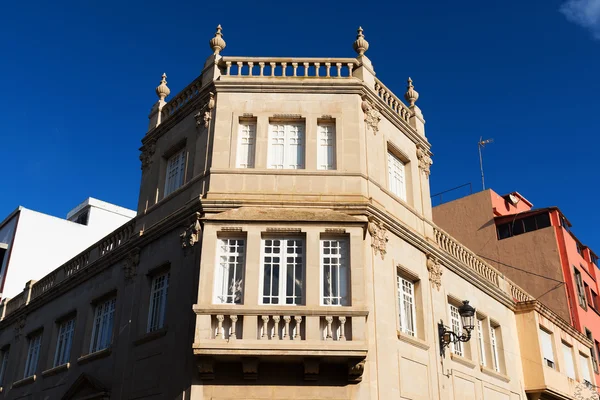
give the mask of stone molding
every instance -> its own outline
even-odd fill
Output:
[[[152,158],[155,153],[156,149],[156,140],[151,140],[144,144],[141,149],[142,153],[140,154],[139,158],[141,162],[141,168],[143,172],[148,169],[152,163]]]
[[[367,98],[366,96],[362,96],[361,107],[364,113],[364,120],[368,127],[370,127],[374,134],[376,135],[379,129],[378,128],[379,123],[382,117],[381,114]]]
[[[368,225],[368,231],[371,236],[371,246],[373,249],[375,255],[380,254],[382,260],[385,258],[387,242],[389,241],[387,231],[381,221],[377,221],[373,219],[370,219]]]
[[[417,144],[417,151],[418,165],[420,170],[425,174],[428,179],[430,175],[430,168],[433,163],[433,161],[430,155],[429,151],[422,146]]]
[[[191,248],[199,241],[202,228],[200,222],[201,215],[198,211],[191,217],[189,225],[180,236],[181,240],[181,245],[183,249]]]
[[[196,126],[200,126],[203,124],[205,128],[208,128],[211,120],[212,120],[212,111],[215,106],[214,92],[209,92],[209,98],[207,102],[194,116],[196,122]]]
[[[431,286],[434,287],[439,291],[442,285],[443,266],[435,256],[429,254],[426,261],[427,269],[429,273],[429,281],[431,282]]]

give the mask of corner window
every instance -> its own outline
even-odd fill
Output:
[[[389,178],[388,182],[389,186],[389,190],[395,195],[406,202],[406,192],[405,169],[405,163],[401,161],[398,157],[391,152],[388,151],[388,172]]]
[[[42,334],[41,332],[28,337],[28,349],[26,363],[25,365],[24,378],[26,378],[34,375],[36,371],[39,358],[40,349],[41,347]]]
[[[4,382],[8,364],[9,352],[9,346],[5,346],[1,351],[0,349],[0,387],[4,386]]]
[[[322,282],[322,305],[349,305],[348,291],[349,283],[349,269],[348,240],[344,238],[321,239],[321,260]]]
[[[58,336],[54,360],[53,367],[56,367],[65,364],[69,362],[74,331],[75,325],[75,320],[76,319],[72,318],[63,322],[59,323],[58,328]]]
[[[151,289],[149,309],[147,329],[147,332],[152,332],[164,327],[165,319],[170,272],[166,272],[161,274],[160,274],[153,277],[151,283]]]
[[[218,241],[218,264],[215,273],[215,290],[214,303],[221,303],[241,304],[243,301],[243,291],[246,247],[245,246],[245,239],[241,238],[220,238]]]
[[[554,350],[552,340],[553,342],[552,334],[540,328],[539,331],[539,336],[542,349],[542,353],[544,361],[544,365],[554,369],[556,368],[555,365]]]
[[[413,336],[417,335],[416,313],[415,306],[415,282],[405,278],[398,273],[397,274],[397,292],[399,313],[400,331],[408,335]]]
[[[255,153],[256,131],[256,120],[241,120],[239,124],[237,160],[237,168],[254,168],[255,164]]]
[[[90,353],[93,353],[109,347],[112,342],[114,319],[114,315],[116,303],[116,298],[114,297],[96,305],[94,313],[94,319],[90,349]]]
[[[300,238],[283,238],[273,238],[263,239],[262,298],[262,304],[277,304],[300,305],[304,302],[303,293],[303,286],[305,266],[305,250],[304,239]]]
[[[336,169],[336,141],[335,122],[319,122],[318,127],[318,162],[317,169],[322,170],[332,170]]]
[[[305,130],[305,126],[304,122],[282,122],[280,123],[271,123],[269,126],[269,144],[268,155],[269,159],[268,168],[275,169],[304,169],[304,163],[305,147],[304,143],[305,139],[304,134]]]
[[[183,185],[184,181],[185,168],[186,158],[186,153],[185,149],[184,149],[167,159],[167,165],[165,185],[164,196],[167,196]]]

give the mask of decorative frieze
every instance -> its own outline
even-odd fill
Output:
[[[433,288],[434,287],[439,291],[442,284],[443,266],[437,258],[432,255],[428,255],[426,263],[429,274],[429,279]]]
[[[124,261],[123,268],[125,281],[128,283],[132,281],[137,274],[137,268],[139,264],[140,260],[140,249],[136,247],[129,252],[126,257]]]
[[[373,249],[375,255],[380,254],[383,261],[385,256],[387,243],[389,240],[387,233],[387,231],[384,226],[380,221],[376,221],[371,219],[368,224],[368,230],[371,236],[371,246]]]
[[[294,228],[274,227],[268,227],[267,226],[266,231],[270,233],[301,233],[301,228]]]
[[[202,230],[200,222],[201,214],[197,211],[191,219],[190,224],[180,236],[183,249],[190,248],[194,246],[199,240],[200,236]]]
[[[152,163],[152,158],[155,153],[156,147],[156,140],[151,140],[145,144],[142,148],[142,152],[139,157],[141,162],[141,166],[142,172],[149,168]]]
[[[420,145],[417,145],[417,151],[418,165],[420,170],[424,172],[427,177],[431,176],[430,175],[430,168],[433,163],[432,159],[427,149]]]
[[[340,234],[344,234],[346,233],[346,229],[342,228],[325,228],[325,232],[327,233]]]
[[[367,98],[366,96],[363,96],[362,99],[361,107],[364,113],[364,120],[367,126],[371,128],[374,134],[377,134],[378,130],[378,125],[382,117],[380,113],[374,106]]]
[[[242,232],[242,227],[223,227],[219,230],[222,232]]]

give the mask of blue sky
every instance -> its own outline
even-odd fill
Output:
[[[477,144],[479,136],[496,140],[483,151],[487,185],[500,193],[517,190],[538,207],[557,205],[565,212],[579,238],[600,253],[600,237],[595,233],[600,219],[594,208],[600,196],[597,159],[600,131],[599,101],[600,85],[600,0],[522,0],[449,2],[445,0],[380,2],[275,2],[261,8],[249,1],[207,2],[110,1],[8,2],[3,8],[1,55],[2,76],[0,158],[3,171],[0,195],[0,220],[18,205],[61,216],[88,196],[136,209],[140,175],[139,148],[161,73],[166,72],[173,95],[198,75],[209,52],[208,42],[217,24],[222,24],[227,46],[224,55],[352,57],[357,25],[362,25],[371,47],[367,53],[379,78],[398,95],[404,94],[406,77],[411,76],[421,96],[418,103],[425,114],[427,135],[433,146],[432,194],[472,181],[475,190],[481,190]]]

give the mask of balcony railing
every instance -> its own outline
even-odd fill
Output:
[[[379,80],[375,77],[375,91],[380,98],[387,104],[390,109],[402,119],[407,122],[408,122],[413,113],[398,97]]]
[[[261,57],[223,57],[220,61],[219,66],[222,71],[222,76],[249,77],[275,77],[298,78],[351,78],[354,70],[359,64],[357,60],[353,58],[283,58]]]

